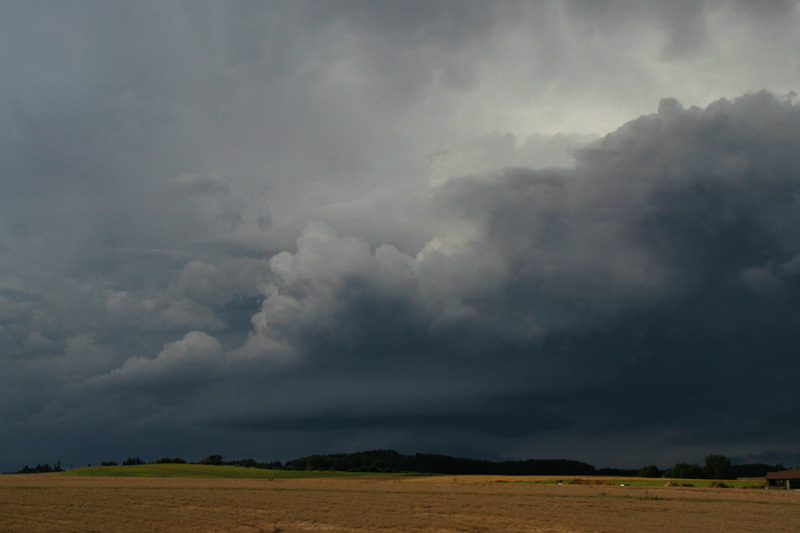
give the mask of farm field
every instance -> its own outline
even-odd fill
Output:
[[[568,484],[536,483],[549,479],[489,476],[437,476],[415,477],[373,476],[296,479],[225,479],[83,476],[51,474],[0,475],[0,530],[5,532],[68,531],[116,531],[291,532],[324,531],[328,532],[415,531],[453,532],[494,531],[561,533],[711,531],[743,532],[787,531],[800,521],[800,492],[778,490],[627,486],[594,484]]]

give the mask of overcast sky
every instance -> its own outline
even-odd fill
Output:
[[[718,452],[744,460],[800,464],[800,112],[800,5],[795,1],[436,1],[130,2],[25,0],[0,5],[0,472],[45,462],[79,466],[131,456],[283,460],[310,454],[389,448],[491,459],[568,458],[603,466],[668,466]]]

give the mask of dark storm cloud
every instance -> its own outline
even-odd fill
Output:
[[[438,415],[426,414],[414,415],[350,416],[338,414],[308,418],[296,418],[260,421],[254,421],[227,419],[220,421],[217,425],[222,428],[242,432],[256,432],[279,433],[305,431],[315,432],[386,431],[420,431],[437,433],[459,431],[469,428],[470,432],[494,438],[514,438],[527,437],[536,432],[557,430],[564,428],[564,423],[556,420],[538,419],[534,413],[527,412],[522,416],[512,416],[501,410],[485,414],[465,414],[461,413]]]
[[[324,224],[312,223],[297,242],[297,251],[273,255],[261,310],[253,318],[253,330],[247,342],[224,355],[218,342],[204,334],[168,346],[156,359],[136,358],[109,375],[109,379],[186,379],[185,369],[196,369],[197,358],[184,348],[199,339],[213,348],[204,355],[226,366],[261,360],[304,397],[288,417],[275,410],[276,395],[265,395],[265,414],[248,420],[216,418],[211,426],[264,432],[405,429],[431,431],[439,417],[450,417],[437,431],[447,435],[456,425],[463,431],[508,438],[567,428],[579,435],[649,431],[671,435],[661,445],[688,446],[697,443],[734,448],[781,437],[772,425],[796,415],[791,391],[742,397],[743,387],[768,390],[772,382],[798,370],[791,350],[799,339],[792,326],[800,316],[796,301],[800,184],[797,174],[800,110],[793,100],[763,92],[687,110],[669,99],[662,102],[659,113],[641,117],[580,151],[576,169],[556,171],[513,169],[486,176],[455,179],[435,191],[433,206],[457,222],[452,232],[438,235],[414,257],[385,245],[373,250],[360,239],[342,237]],[[446,382],[457,386],[444,394],[445,413],[432,415],[432,402]],[[511,394],[523,398],[514,403],[518,418],[501,399]],[[366,384],[388,382],[396,388],[379,392]],[[431,374],[424,387],[411,387],[424,374]],[[318,376],[309,382],[299,378],[307,370]],[[354,396],[372,402],[356,407]],[[464,385],[481,382],[480,391]]]
[[[442,2],[346,2],[6,3],[0,10],[0,152],[0,410],[12,462],[52,460],[24,455],[59,434],[71,454],[85,458],[135,442],[128,454],[278,454],[313,453],[379,445],[415,451],[467,450],[486,455],[609,457],[628,434],[663,454],[716,443],[739,455],[796,452],[762,421],[796,416],[791,390],[744,398],[735,390],[764,388],[797,370],[792,357],[800,256],[797,217],[797,103],[763,91],[686,109],[663,94],[697,105],[767,87],[779,95],[793,88],[800,65],[784,52],[797,47],[797,3],[701,2]],[[91,452],[79,433],[98,434]],[[158,449],[159,434],[175,451]]]

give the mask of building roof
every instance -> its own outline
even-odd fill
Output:
[[[796,479],[800,479],[800,470],[782,470],[784,471],[771,472],[766,475],[766,479],[771,480],[779,480]]]

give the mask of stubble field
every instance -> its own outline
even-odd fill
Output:
[[[800,493],[774,490],[592,485],[557,485],[520,482],[533,479],[478,476],[442,477],[371,477],[328,479],[204,479],[81,477],[42,474],[0,476],[0,531],[17,532],[55,531],[64,532],[104,531],[300,532],[311,531],[344,532],[414,531],[445,532],[499,531],[568,533],[579,532],[761,532],[790,531],[800,523]]]

